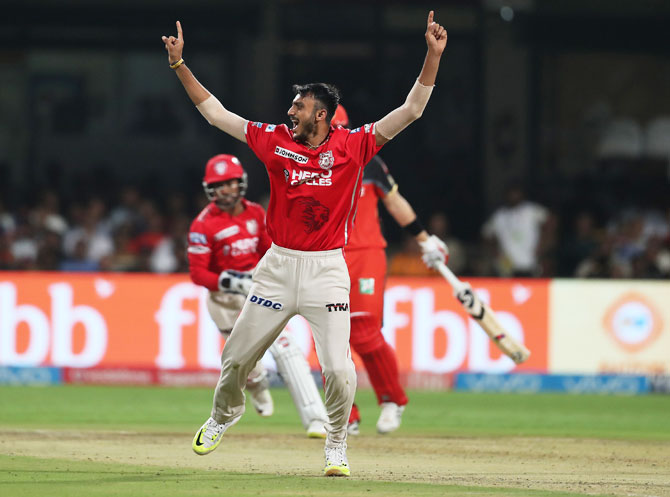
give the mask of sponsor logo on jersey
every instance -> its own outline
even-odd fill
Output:
[[[286,169],[283,170],[283,171],[285,178],[285,182],[288,182],[290,177],[290,172]]]
[[[326,304],[325,306],[328,310],[328,312],[347,311],[349,310],[349,304],[347,303],[329,303],[331,304]]]
[[[207,239],[205,234],[196,232],[190,232],[189,235],[189,241],[190,243],[207,245]]]
[[[200,245],[195,245],[193,246],[189,246],[187,250],[188,253],[197,254],[202,254],[209,253],[211,248]]]
[[[332,151],[328,150],[327,152],[319,154],[319,159],[318,164],[322,169],[329,170],[334,164],[334,159]]]
[[[223,247],[223,255],[230,255],[234,257],[250,254],[256,253],[259,240],[259,237],[255,236],[257,237],[244,238],[234,241],[228,245],[228,244]]]
[[[272,124],[268,124],[265,130],[267,132],[274,132],[276,127],[276,125]]]
[[[252,220],[247,220],[246,225],[247,230],[249,234],[254,235],[258,233],[258,222],[254,219],[250,219]]]
[[[253,303],[257,304],[263,307],[270,308],[276,310],[281,310],[284,305],[278,302],[274,302],[270,300],[256,295],[252,295],[249,300],[252,304]]]
[[[332,186],[332,169],[324,173],[322,172],[299,170],[293,170],[291,176],[291,180],[290,184],[293,185],[305,184],[315,186]]]
[[[274,154],[284,158],[290,159],[301,164],[306,164],[309,159],[305,156],[301,155],[297,153],[283,148],[279,146],[276,146]]]
[[[214,235],[214,239],[217,241],[227,238],[234,235],[238,234],[240,230],[239,226],[235,225],[226,228],[218,232]]]
[[[371,124],[365,124],[364,127],[364,131],[365,133],[369,133],[371,129]]]
[[[352,134],[360,132],[361,128],[359,127],[349,131],[349,134]]]
[[[259,128],[262,128],[263,123],[259,122],[252,122],[251,125]]]
[[[375,278],[359,278],[359,293],[363,295],[374,295],[374,288]]]

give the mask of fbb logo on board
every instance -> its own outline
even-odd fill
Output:
[[[386,341],[395,347],[401,363],[409,359],[409,370],[437,373],[445,373],[463,370],[494,372],[508,372],[515,368],[514,361],[494,351],[495,347],[480,326],[460,309],[456,312],[455,299],[451,298],[446,302],[450,304],[450,309],[436,309],[436,291],[430,287],[418,288],[397,284],[385,292],[384,307],[384,326],[383,331]],[[496,316],[508,333],[520,342],[524,343],[524,328],[520,320],[512,313],[496,310]],[[411,358],[404,358],[403,348],[397,345],[397,331],[408,327],[412,329],[411,348]],[[485,302],[490,302],[490,294],[485,290],[479,289],[476,294]],[[407,311],[398,310],[404,302]]]
[[[48,286],[51,303],[50,316],[34,305],[18,303],[16,287],[13,283],[3,282],[0,286],[0,364],[21,365],[38,365],[48,361],[50,352],[51,364],[58,366],[89,367],[97,364],[105,354],[107,342],[107,328],[105,320],[101,314],[92,307],[74,304],[72,288],[66,283],[55,283]],[[74,330],[76,325],[81,325],[86,335],[83,348],[75,352],[73,345]],[[28,332],[27,347],[19,353],[17,345],[19,326]]]

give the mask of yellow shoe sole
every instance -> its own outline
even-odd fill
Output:
[[[221,436],[217,442],[212,446],[206,449],[201,442],[201,438],[203,430],[202,427],[196,434],[193,440],[192,444],[192,448],[195,453],[199,455],[204,455],[208,454],[217,448],[221,442],[224,436]]]
[[[350,469],[345,466],[327,466],[324,470],[325,476],[346,476],[346,477],[350,476]]]

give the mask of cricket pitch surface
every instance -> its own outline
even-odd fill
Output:
[[[484,487],[551,491],[590,495],[639,496],[670,496],[670,442],[649,440],[634,441],[579,438],[515,437],[406,437],[399,433],[388,436],[364,435],[349,438],[348,456],[352,470],[352,480],[365,480],[416,483],[451,486]],[[190,448],[192,434],[101,431],[3,429],[0,433],[0,455],[25,456],[46,459],[128,464],[150,468],[176,468],[236,473],[312,477],[321,475],[323,460],[323,441],[292,434],[229,433],[215,452],[204,457],[195,455]]]

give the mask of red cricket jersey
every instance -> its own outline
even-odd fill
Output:
[[[378,201],[397,189],[397,185],[384,162],[379,156],[375,156],[365,167],[360,201],[355,219],[353,232],[346,249],[346,251],[369,248],[384,248],[388,245],[382,235],[378,207]]]
[[[265,212],[261,206],[243,198],[241,201],[244,209],[239,215],[233,216],[217,207],[214,201],[207,205],[192,223],[188,237],[188,251],[190,275],[194,283],[207,287],[211,291],[218,291],[218,277],[223,270],[247,271],[253,269],[269,247],[271,243],[265,227]]]
[[[273,242],[285,248],[306,251],[319,251],[340,248],[348,243],[358,202],[364,167],[381,148],[375,144],[375,124],[370,124],[351,130],[338,126],[331,126],[329,135],[325,142],[314,150],[293,140],[291,131],[285,124],[277,125],[254,122],[247,122],[245,130],[248,145],[266,167],[270,181],[271,195],[267,216],[267,230]]]

